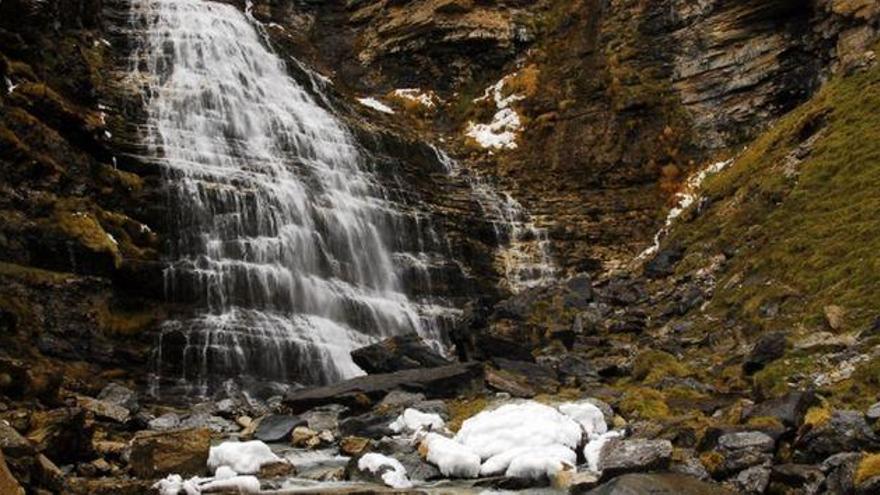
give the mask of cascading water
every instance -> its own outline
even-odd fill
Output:
[[[445,341],[436,306],[421,306],[407,296],[400,277],[409,268],[399,259],[421,259],[433,238],[405,239],[424,218],[404,211],[389,200],[349,131],[288,74],[282,61],[266,47],[251,19],[231,5],[198,0],[133,0],[132,23],[144,34],[131,75],[149,86],[148,118],[142,133],[148,149],[146,157],[161,165],[175,217],[171,260],[165,274],[167,295],[173,300],[194,299],[201,308],[195,316],[169,322],[162,333],[156,356],[160,372],[175,362],[175,374],[204,393],[229,377],[250,377],[258,381],[326,383],[360,373],[349,356],[350,351],[386,336],[415,331],[437,348]]]
[[[510,291],[516,293],[526,289],[547,284],[553,280],[556,275],[556,268],[550,252],[550,242],[546,229],[538,227],[519,202],[508,194],[500,193],[480,177],[469,173],[466,178],[475,198],[492,224],[499,247],[497,255],[503,276],[503,282]],[[463,175],[461,168],[454,160],[441,150],[434,148],[438,159],[450,175],[457,176]]]

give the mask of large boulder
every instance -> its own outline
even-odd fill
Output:
[[[781,332],[772,332],[762,336],[756,343],[743,364],[743,369],[747,374],[751,374],[761,370],[768,364],[780,358],[784,355],[787,345],[787,341],[785,333]]]
[[[2,450],[0,450],[0,494],[7,495],[24,495],[25,492],[18,482],[12,474],[7,466]]]
[[[598,467],[602,474],[603,479],[609,479],[622,474],[666,469],[669,465],[672,454],[672,444],[667,440],[625,439],[615,439],[608,442],[602,447],[599,458]]]
[[[19,457],[33,454],[35,450],[32,444],[8,423],[4,420],[0,420],[0,451],[4,452],[8,456],[15,457]]]
[[[783,425],[789,428],[796,428],[800,426],[807,411],[811,407],[818,405],[819,402],[814,392],[809,391],[804,392],[791,392],[785,395],[759,403],[746,412],[745,419],[764,417],[770,417],[778,419]]]
[[[866,421],[863,413],[857,411],[835,410],[830,413],[830,417],[817,425],[813,425],[801,434],[795,442],[795,459],[800,462],[820,462],[832,455],[842,452],[867,451],[874,451],[880,449],[880,441]]]
[[[140,405],[138,400],[138,396],[136,392],[126,387],[116,383],[110,383],[102,389],[97,398],[102,401],[122,407],[128,410],[132,413],[136,413],[140,410]]]
[[[315,407],[330,404],[341,404],[351,408],[363,410],[374,402],[380,400],[393,390],[399,390],[422,393],[428,398],[445,398],[458,396],[482,388],[484,384],[484,372],[481,363],[462,363],[427,369],[414,369],[385,374],[362,376],[327,386],[299,390],[289,393],[283,403],[295,413],[306,411]]]
[[[657,495],[733,495],[730,491],[722,486],[702,481],[692,477],[679,474],[665,473],[655,474],[627,474],[616,478],[587,492],[587,495],[642,495],[646,494]]]
[[[86,423],[85,411],[80,408],[62,408],[52,410],[35,412],[31,417],[31,429],[26,436],[36,447],[39,452],[44,454],[53,461],[60,464],[74,463],[89,455],[91,448],[92,427]]]
[[[389,373],[408,369],[437,367],[451,364],[448,360],[427,346],[419,336],[413,333],[404,335],[395,336],[377,343],[351,351],[352,359],[357,365],[369,374]]]
[[[178,474],[182,476],[201,475],[205,473],[210,449],[211,431],[205,428],[165,431],[143,431],[136,434],[131,443],[130,464],[135,475],[142,478],[158,478],[170,474]]]
[[[297,427],[307,424],[307,421],[298,417],[290,415],[269,415],[261,420],[254,434],[255,438],[264,442],[277,442],[289,439],[292,431]]]

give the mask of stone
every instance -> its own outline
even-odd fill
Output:
[[[31,455],[35,452],[35,449],[28,439],[23,436],[16,430],[5,420],[0,420],[0,450],[9,456],[16,457]]]
[[[285,461],[274,462],[261,465],[257,477],[260,479],[266,479],[286,477],[296,474],[296,469],[293,464],[285,460]]]
[[[356,436],[347,436],[342,439],[340,443],[340,452],[348,456],[357,456],[368,450],[370,446],[370,439]]]
[[[554,393],[559,389],[558,375],[553,369],[538,363],[508,359],[499,357],[493,357],[491,361],[494,366],[501,372],[532,389],[539,393]],[[488,380],[488,370],[487,372],[487,382]]]
[[[7,495],[24,495],[25,491],[10,471],[8,467],[2,450],[0,450],[0,493]]]
[[[298,426],[293,429],[291,440],[293,446],[302,448],[309,446],[309,442],[318,435],[316,432],[305,426]]]
[[[865,415],[868,420],[873,423],[880,419],[880,402],[877,402],[869,407],[866,412]]]
[[[412,393],[399,390],[393,390],[385,396],[379,404],[380,408],[400,410],[408,407],[412,407],[416,404],[425,400],[426,398],[422,393]]]
[[[178,428],[182,429],[199,428],[207,428],[216,433],[233,433],[240,430],[237,424],[225,418],[208,413],[200,412],[187,417],[180,422]]]
[[[685,249],[679,246],[663,248],[652,258],[645,264],[644,273],[648,278],[657,279],[666,277],[674,273],[675,266],[681,260],[685,253]]]
[[[755,450],[761,452],[771,452],[774,450],[775,442],[773,438],[763,432],[753,431],[737,432],[725,434],[718,438],[718,446],[723,449],[730,450]]]
[[[34,470],[35,479],[39,486],[45,487],[57,492],[63,492],[65,485],[65,475],[63,471],[44,455],[38,454],[35,459]]]
[[[771,491],[782,493],[800,493],[808,495],[819,493],[820,487],[825,482],[825,476],[819,466],[787,463],[772,466],[770,479]]]
[[[770,469],[762,466],[754,466],[739,472],[733,480],[733,485],[741,492],[747,495],[759,495],[764,493],[770,482],[770,477],[771,473]]]
[[[114,421],[118,423],[124,423],[130,418],[130,411],[124,407],[105,401],[83,396],[77,397],[77,405],[85,410],[94,414],[96,418]]]
[[[85,410],[78,408],[61,408],[48,411],[42,411],[34,412],[31,418],[31,428],[26,437],[36,446],[37,450],[59,464],[73,463],[88,455],[91,447],[92,428],[85,423]]]
[[[442,478],[442,474],[436,466],[427,462],[419,449],[409,441],[395,438],[386,438],[376,443],[372,450],[398,460],[406,469],[408,477],[414,481],[427,481]]]
[[[179,427],[181,422],[180,417],[176,413],[170,412],[149,421],[148,424],[149,428],[153,430],[164,430],[175,429]]]
[[[571,473],[571,471],[566,471],[569,475],[567,481],[567,486],[563,483],[556,481],[553,482],[554,488],[562,489],[567,488],[569,493],[574,494],[584,493],[595,487],[599,484],[599,479],[595,473],[580,471]]]
[[[823,308],[823,310],[826,322],[829,328],[835,331],[839,331],[845,327],[845,321],[846,313],[845,309],[837,305],[828,305]]]
[[[801,434],[794,442],[795,460],[799,462],[820,462],[829,456],[842,452],[865,451],[874,451],[880,449],[880,441],[867,423],[863,414],[857,411],[843,410],[834,410],[828,420]]]
[[[702,480],[710,480],[710,475],[700,460],[693,449],[678,449],[668,471],[693,477]]]
[[[300,417],[289,415],[277,415],[273,414],[265,417],[261,420],[254,433],[255,438],[267,443],[287,441],[291,434],[296,428],[306,424],[308,422]]]
[[[131,444],[130,465],[133,473],[137,476],[143,478],[159,478],[169,474],[179,474],[184,477],[205,474],[211,439],[211,431],[205,428],[195,429],[160,431],[146,431],[138,432],[133,439]]]
[[[132,390],[126,387],[116,383],[110,383],[102,389],[97,398],[102,401],[110,403],[126,409],[133,414],[139,412],[140,408],[138,398],[138,394]]]
[[[301,415],[301,418],[306,421],[308,427],[316,431],[328,430],[334,432],[338,430],[339,417],[345,408],[334,405],[330,405],[316,408]]]
[[[237,418],[236,417],[236,422],[242,429],[246,429],[249,428],[254,421],[250,416],[241,416]]]
[[[699,480],[695,478],[679,474],[667,473],[656,473],[654,474],[627,474],[615,478],[589,491],[584,492],[578,491],[571,491],[572,494],[603,495],[641,495],[645,494],[658,495],[734,495],[731,491],[719,485]]]
[[[627,473],[666,469],[669,465],[672,454],[672,443],[666,440],[626,439],[615,439],[606,443],[601,450],[599,458],[598,467],[602,474],[602,479],[607,479]]]
[[[98,441],[93,441],[92,446],[96,454],[104,456],[109,456],[117,458],[121,458],[128,448],[128,444],[123,442],[103,440]]]
[[[767,364],[780,358],[784,355],[787,345],[786,333],[781,332],[772,332],[762,336],[757,342],[746,359],[743,365],[744,372],[748,374],[752,374],[764,368]]]
[[[537,395],[537,391],[526,383],[524,383],[524,377],[513,375],[487,366],[485,373],[486,384],[491,388],[497,391],[509,394],[511,396],[521,398],[530,398]]]
[[[588,359],[580,356],[570,354],[566,354],[556,363],[555,368],[561,379],[567,385],[583,386],[597,382],[599,379],[599,375],[598,371]]]
[[[806,392],[791,392],[777,398],[768,400],[757,404],[748,410],[745,414],[745,420],[760,417],[772,417],[777,419],[785,426],[791,428],[798,428],[802,423],[804,416],[809,408],[819,404],[819,401],[814,392],[808,391]]]
[[[377,343],[351,351],[352,361],[369,374],[391,373],[408,369],[429,368],[449,365],[450,361],[431,349],[418,335],[413,333],[392,337]]]
[[[288,393],[283,403],[295,413],[304,411],[327,404],[341,404],[352,409],[362,410],[370,405],[374,401],[380,400],[393,390],[399,390],[422,393],[428,398],[446,398],[464,395],[473,391],[481,390],[484,385],[484,373],[481,363],[463,363],[428,369],[414,369],[385,374],[361,376],[331,385],[295,391]]]

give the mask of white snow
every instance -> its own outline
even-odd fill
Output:
[[[611,431],[598,435],[590,440],[584,448],[583,451],[584,457],[590,470],[594,472],[598,472],[599,457],[603,446],[610,440],[617,437],[621,437],[623,433],[619,431]]]
[[[604,434],[607,430],[607,425],[602,411],[595,405],[585,400],[580,402],[572,402],[561,404],[557,407],[559,411],[580,424],[586,434],[590,437],[597,435]]]
[[[381,102],[371,97],[367,97],[363,98],[357,98],[358,102],[363,105],[383,113],[391,114],[395,113],[393,109]]]
[[[385,472],[381,474],[382,481],[390,487],[398,489],[412,488],[412,482],[407,478],[406,469],[398,460],[378,453],[367,453],[358,460],[358,469],[362,471],[368,471],[372,473],[377,474],[384,470]]]
[[[445,428],[445,422],[438,414],[428,413],[424,413],[418,410],[411,408],[407,408],[399,417],[388,426],[395,433],[408,432],[413,433],[424,430],[427,431],[436,431]]]
[[[494,85],[487,88],[482,96],[473,100],[475,103],[487,100],[491,97],[497,110],[489,124],[469,122],[466,131],[466,135],[472,138],[484,148],[501,149],[517,149],[516,136],[522,125],[519,115],[511,106],[514,102],[522,100],[526,97],[514,93],[504,96],[504,87],[508,79],[517,75],[515,73],[504,77]]]
[[[451,439],[435,433],[429,433],[424,440],[427,447],[427,461],[437,466],[443,475],[448,477],[471,478],[477,477],[481,471],[481,458],[469,448]]]
[[[392,92],[393,95],[401,98],[413,101],[427,108],[433,108],[435,105],[435,99],[436,97],[434,93],[429,91],[427,92],[417,88],[400,88],[402,89],[397,89]]]
[[[700,189],[705,179],[712,175],[719,173],[731,165],[735,159],[731,159],[714,163],[706,167],[689,177],[685,182],[682,189],[675,197],[675,204],[669,211],[663,227],[655,234],[653,244],[648,248],[638,255],[637,259],[643,259],[654,254],[659,250],[660,242],[666,234],[674,221],[686,210],[699,199]]]
[[[155,483],[152,487],[158,491],[160,495],[178,495],[181,491],[187,495],[198,495],[202,493],[214,493],[219,492],[228,493],[251,494],[260,493],[260,482],[255,476],[239,476],[233,471],[227,468],[222,473],[222,478],[219,469],[217,477],[210,478],[193,477],[185,480],[179,475],[173,474]]]
[[[511,460],[504,475],[508,477],[531,479],[541,479],[545,477],[551,477],[566,466],[573,468],[576,464],[577,456],[573,450],[560,444],[546,447],[531,449],[516,456]]]
[[[261,466],[272,463],[281,461],[266,444],[258,440],[244,442],[225,442],[209,449],[208,468],[214,471],[223,466],[227,466],[237,473],[242,474],[253,474],[258,472]]]

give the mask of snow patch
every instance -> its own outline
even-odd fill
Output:
[[[244,442],[225,442],[209,449],[208,468],[214,472],[223,466],[227,466],[237,473],[244,474],[253,474],[258,472],[261,466],[281,461],[281,458],[274,454],[266,444],[258,440]]]
[[[531,479],[539,479],[551,477],[564,468],[572,468],[576,465],[577,457],[573,450],[560,444],[536,449],[531,449],[516,456],[511,460],[504,475],[508,477]]]
[[[406,469],[398,460],[378,453],[367,453],[358,460],[358,469],[362,471],[369,471],[370,473],[377,474],[381,473],[381,477],[384,483],[390,487],[398,489],[412,488],[412,483],[407,477]]]
[[[700,189],[704,181],[709,177],[722,171],[728,167],[734,162],[734,158],[714,163],[706,167],[689,177],[685,182],[682,189],[675,197],[675,203],[668,213],[664,225],[655,235],[653,244],[639,255],[636,259],[643,259],[656,253],[659,251],[660,243],[667,233],[672,224],[679,216],[699,199],[699,195]]]
[[[397,97],[415,102],[427,108],[431,108],[435,107],[435,103],[436,95],[430,91],[426,92],[416,88],[404,88],[395,90],[391,93]]]
[[[395,113],[393,109],[381,102],[371,97],[366,97],[364,98],[357,98],[357,101],[361,104],[365,106],[384,113],[391,114]]]
[[[497,110],[489,124],[469,122],[466,131],[466,135],[474,139],[481,147],[489,149],[517,149],[516,136],[522,125],[521,119],[517,113],[511,106],[514,102],[524,100],[525,96],[514,93],[504,96],[504,86],[508,80],[517,74],[513,73],[501,79],[494,85],[487,88],[482,96],[473,100],[476,103],[487,100],[491,97]]]
[[[424,413],[418,410],[411,408],[407,408],[399,417],[388,426],[395,433],[408,432],[413,433],[424,430],[427,431],[436,431],[445,428],[445,422],[438,414],[428,413]]]
[[[469,448],[451,439],[435,433],[429,433],[424,440],[427,451],[427,461],[435,465],[445,477],[476,478],[481,472],[481,458]]]
[[[561,404],[557,407],[560,412],[580,424],[586,434],[591,438],[595,435],[600,435],[607,432],[607,425],[605,421],[604,415],[599,407],[589,402],[584,401],[580,402],[573,402]]]
[[[260,482],[255,476],[239,476],[230,470],[223,472],[224,477],[217,476],[213,478],[194,477],[184,480],[179,474],[172,474],[152,485],[152,488],[158,491],[159,495],[178,495],[182,492],[188,495],[198,495],[202,493],[214,493],[219,492],[228,493],[251,494],[260,493]]]

